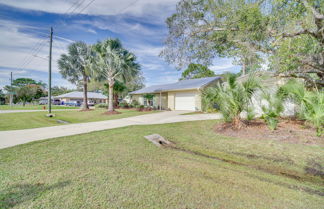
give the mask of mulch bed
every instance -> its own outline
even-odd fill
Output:
[[[316,131],[313,127],[308,126],[302,121],[297,120],[293,119],[282,119],[279,123],[277,129],[272,131],[267,126],[262,120],[256,120],[245,122],[245,126],[238,130],[232,128],[232,124],[228,123],[224,123],[218,124],[214,127],[214,131],[219,134],[232,137],[245,139],[268,140],[273,140],[291,143],[311,145],[317,145],[324,146],[324,136],[318,137],[316,135]]]
[[[153,109],[151,108],[138,108],[137,111],[142,112],[146,112],[153,111]]]
[[[108,115],[112,115],[121,114],[121,112],[115,111],[108,111],[101,114]]]

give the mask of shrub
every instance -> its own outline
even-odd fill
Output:
[[[284,109],[283,104],[282,98],[276,94],[272,94],[268,92],[264,92],[262,96],[267,102],[267,104],[261,106],[263,113],[261,118],[264,119],[268,126],[271,130],[275,130],[277,127],[278,122],[278,118]]]
[[[291,79],[284,85],[280,89],[279,94],[282,98],[287,99],[292,99],[298,106],[297,117],[300,119],[305,120],[311,123],[316,129],[318,136],[321,136],[323,132],[324,120],[324,90],[316,90],[312,91],[306,89],[305,84],[294,79]]]
[[[246,111],[247,115],[247,120],[250,121],[254,119],[256,114],[255,113],[253,108],[252,107],[248,107]]]
[[[125,102],[121,102],[120,104],[119,102],[119,107],[122,108],[128,108],[130,106]]]
[[[131,104],[134,108],[135,107],[140,104],[139,103],[137,100],[132,100]]]
[[[146,110],[146,107],[143,105],[137,105],[136,107],[137,111],[142,111]]]
[[[101,104],[97,104],[96,103],[95,108],[108,108],[108,104],[104,103],[99,103]]]
[[[261,88],[260,82],[254,75],[250,75],[246,80],[241,82],[237,81],[237,76],[233,74],[227,74],[226,77],[226,83],[220,84],[215,88],[211,90],[212,94],[211,101],[212,101],[219,105],[220,112],[223,114],[224,119],[228,122],[232,122],[234,128],[239,130],[242,126],[242,120],[240,115],[243,111],[247,111],[250,103],[251,103],[251,99],[254,92]]]
[[[202,93],[202,110],[205,112],[214,112],[218,110],[219,110],[219,106],[216,103],[217,89],[214,87],[209,87],[211,88],[206,88]]]

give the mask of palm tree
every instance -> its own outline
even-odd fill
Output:
[[[218,85],[217,87],[211,90],[208,90],[208,94],[212,101],[218,105],[220,110],[223,115],[224,119],[228,122],[232,122],[234,128],[239,129],[242,127],[243,123],[240,115],[243,111],[247,111],[249,107],[253,93],[257,90],[261,88],[259,81],[257,80],[255,76],[251,75],[246,80],[241,82],[237,81],[237,76],[234,74],[227,74],[226,77],[226,82]]]
[[[140,70],[140,66],[136,63],[136,59],[135,55],[124,49],[123,48],[121,42],[117,39],[109,39],[97,43],[94,47],[96,54],[95,58],[97,79],[105,79],[109,87],[108,94],[108,112],[114,112],[113,99],[113,90],[116,80],[119,80],[123,82],[126,82],[133,79],[138,74]]]
[[[91,67],[92,53],[91,46],[89,46],[85,43],[80,41],[71,44],[68,48],[68,54],[62,54],[58,61],[59,71],[63,77],[69,81],[74,84],[83,84],[83,109],[89,109],[88,103],[87,92],[87,86],[90,78],[91,72]]]
[[[321,136],[324,130],[324,91],[316,89],[312,91],[307,89],[304,83],[298,81],[294,79],[291,79],[284,85],[280,87],[278,95],[284,99],[288,99],[292,100],[296,104],[298,109],[297,114],[297,118],[308,121],[316,128],[318,136]]]
[[[126,84],[117,80],[116,80],[113,88],[114,96],[113,94],[114,100],[113,98],[114,107],[117,107],[118,105],[118,98],[124,93],[125,95],[127,89]],[[104,83],[105,91],[104,89],[104,94],[108,95],[109,87],[110,86],[106,83]]]

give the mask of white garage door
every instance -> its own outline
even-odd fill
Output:
[[[191,92],[183,92],[181,93],[176,93],[175,98],[175,110],[195,110],[195,93]]]

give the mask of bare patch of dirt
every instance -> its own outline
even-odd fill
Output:
[[[108,111],[101,114],[108,115],[113,115],[120,114],[122,113],[117,111],[113,110],[115,111]]]
[[[321,176],[319,177],[324,178],[324,167],[320,164],[314,161],[309,161],[307,164],[306,168],[305,166],[305,172],[308,174],[316,176]]]
[[[281,119],[276,130],[270,130],[265,123],[261,120],[256,120],[245,122],[245,126],[239,130],[233,129],[231,123],[225,123],[217,124],[214,129],[216,133],[223,135],[232,137],[241,138],[261,140],[273,140],[291,143],[310,145],[317,145],[324,146],[324,137],[317,137],[315,129],[304,124],[304,122],[299,120],[291,119]]]

